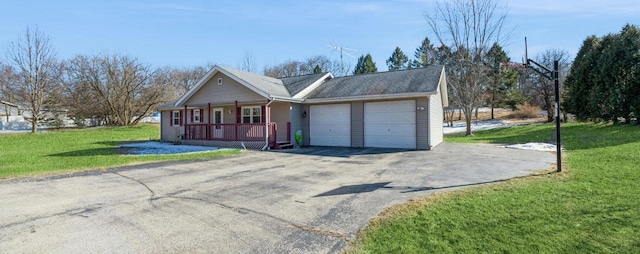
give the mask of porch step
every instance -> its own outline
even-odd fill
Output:
[[[294,148],[293,144],[290,143],[285,141],[280,141],[276,143],[275,149],[290,149]]]

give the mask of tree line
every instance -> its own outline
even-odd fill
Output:
[[[20,39],[10,44],[5,53],[5,59],[0,62],[0,100],[24,106],[31,114],[29,118],[35,131],[38,123],[60,109],[68,110],[66,114],[78,120],[93,119],[97,124],[114,125],[133,125],[153,113],[158,106],[176,99],[194,86],[213,65],[178,68],[168,67],[154,68],[134,57],[120,54],[99,53],[91,55],[81,54],[69,59],[59,59],[45,34],[37,29],[28,29]],[[425,19],[439,46],[435,46],[427,36],[420,42],[411,59],[397,46],[386,61],[389,71],[426,67],[436,64],[445,66],[450,104],[464,113],[469,136],[472,116],[480,106],[516,108],[527,102],[547,111],[548,122],[554,120],[553,83],[545,78],[512,62],[501,45],[505,42],[503,30],[506,14],[501,12],[495,0],[438,1],[434,10],[425,14]],[[574,61],[570,61],[568,53],[564,50],[548,49],[535,57],[535,61],[550,67],[555,59],[560,61],[560,82],[563,93],[562,112],[575,114],[579,120],[630,121],[638,116],[640,108],[640,80],[638,76],[640,52],[640,33],[635,25],[626,25],[619,34],[611,34],[601,37],[590,36],[584,42]],[[322,55],[309,57],[301,61],[291,60],[264,68],[261,74],[278,78],[326,72],[339,76],[372,73],[379,71],[369,53],[360,56],[352,71],[341,63]],[[237,68],[252,72],[257,72],[254,56],[248,52]]]
[[[640,31],[637,26],[626,24],[619,33],[613,33],[601,37],[591,36],[585,39],[577,54],[566,80],[563,105],[567,111],[574,114],[578,120],[609,121],[617,123],[623,120],[628,123],[640,116]]]
[[[0,99],[21,106],[28,114],[27,119],[32,125],[32,132],[37,132],[37,125],[44,121],[52,121],[62,113],[75,119],[79,126],[86,124],[84,120],[91,119],[94,125],[135,125],[144,118],[152,114],[159,105],[174,100],[187,91],[208,71],[211,66],[200,66],[189,68],[152,68],[138,59],[127,55],[103,53],[91,55],[80,54],[70,59],[61,60],[57,56],[48,37],[41,30],[27,28],[26,32],[17,41],[10,43],[5,53],[5,60],[0,62]]]

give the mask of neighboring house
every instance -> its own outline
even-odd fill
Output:
[[[0,117],[15,116],[17,116],[21,114],[21,111],[19,106],[15,104],[4,101],[0,101]]]
[[[443,108],[448,105],[444,67],[440,66],[342,77],[335,77],[330,73],[315,74],[277,79],[215,65],[192,89],[175,102],[166,104],[158,108],[161,113],[161,137],[163,141],[224,147],[279,148],[289,143],[295,143],[295,131],[300,130],[303,136],[301,146],[376,147],[418,149],[431,149],[443,141]]]
[[[22,111],[18,105],[8,102],[4,101],[0,101],[0,122],[12,122],[17,120],[24,119],[21,116]]]

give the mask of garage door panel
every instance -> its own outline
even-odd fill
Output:
[[[396,124],[416,124],[415,115],[415,109],[414,111],[394,112],[390,113],[390,112],[384,113],[386,112],[370,112],[364,113],[367,117],[366,121],[370,124],[389,123],[392,121]]]
[[[351,134],[350,123],[351,119],[350,108],[350,104],[333,104],[329,105],[314,105],[310,106],[310,111],[309,115],[310,119],[310,144],[313,146],[351,146]]]
[[[401,112],[415,112],[415,101],[389,101],[385,102],[375,102],[365,103],[375,108],[376,112],[383,113],[392,112],[390,113]]]
[[[386,124],[384,125],[369,125],[368,131],[370,132],[372,136],[395,136],[400,137],[405,136],[410,137],[414,137],[411,132],[415,131],[415,125],[409,125],[405,124],[401,125],[396,125]]]
[[[416,149],[416,112],[415,101],[411,100],[406,101],[373,102],[365,103],[364,135],[366,147],[383,147]]]

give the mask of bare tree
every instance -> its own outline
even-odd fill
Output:
[[[263,73],[264,75],[276,78],[280,78],[296,76],[307,74],[309,74],[309,70],[306,69],[306,65],[302,62],[294,60],[290,60],[281,64],[273,66],[265,66]],[[311,69],[312,74],[313,69]]]
[[[11,103],[16,103],[9,89],[13,86],[12,82],[16,79],[12,76],[14,75],[12,67],[4,64],[0,62],[0,100],[5,101]],[[6,121],[9,122],[10,111],[10,107],[8,104],[4,104],[4,110],[7,114],[6,115]]]
[[[318,65],[323,72],[331,72],[335,75],[340,75],[337,73],[340,73],[342,68],[339,62],[331,61],[328,57],[321,55],[310,57],[302,61],[290,60],[278,65],[270,66],[265,66],[263,73],[266,76],[274,77],[279,78],[303,75],[312,74],[314,73],[314,70]]]
[[[547,111],[547,121],[551,123],[554,119],[555,111],[555,97],[554,82],[532,71],[528,71],[527,76],[530,82],[526,82],[524,90],[531,98],[530,102],[534,105],[538,106]],[[555,60],[559,61],[559,82],[562,92],[562,87],[570,69],[571,65],[568,52],[566,50],[558,49],[548,49],[543,52],[536,55],[535,60],[544,66],[552,67]]]
[[[167,92],[170,82],[166,79],[171,75],[161,75],[162,71],[152,72],[147,65],[140,63],[137,59],[122,55],[88,56],[80,55],[71,60],[69,68],[70,78],[74,82],[77,96],[88,99],[94,99],[96,103],[100,103],[102,107],[96,107],[97,112],[101,109],[108,112],[106,117],[107,123],[118,125],[135,125],[144,117],[150,115],[157,106],[170,100],[171,93]]]
[[[430,28],[442,45],[450,45],[451,54],[445,67],[448,77],[453,103],[461,108],[465,116],[466,124],[466,135],[471,135],[471,122],[473,110],[482,102],[483,86],[486,82],[486,66],[482,57],[494,42],[502,43],[505,38],[501,33],[507,14],[499,12],[497,2],[493,0],[453,0],[444,2],[437,2],[435,10],[431,13],[424,14]]]
[[[196,66],[189,68],[184,68],[172,71],[173,75],[171,82],[172,81],[174,85],[177,89],[177,95],[178,97],[186,93],[200,81],[209,70],[211,67]]]
[[[318,56],[313,56],[305,59],[305,64],[312,74],[314,69],[317,65],[323,72],[330,72],[334,75],[338,76],[340,75],[344,75],[342,72],[342,67],[339,61],[333,61],[326,56],[322,55],[316,55]]]
[[[252,51],[246,51],[238,66],[239,69],[249,72],[255,72],[257,71],[257,67],[256,58]]]
[[[15,42],[11,43],[7,52],[7,57],[16,71],[14,86],[10,88],[11,92],[16,98],[19,101],[26,104],[31,114],[30,121],[32,125],[32,133],[36,133],[38,124],[43,116],[43,112],[48,106],[52,104],[56,94],[59,90],[59,84],[56,79],[56,74],[59,70],[59,66],[56,61],[55,54],[49,42],[49,38],[37,29],[33,31],[27,28],[26,32],[22,38]]]

